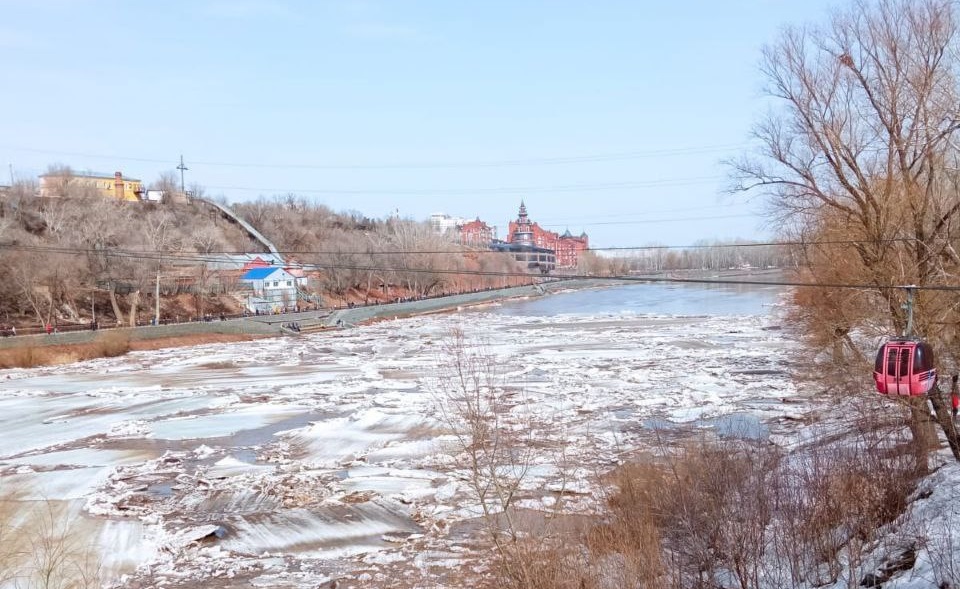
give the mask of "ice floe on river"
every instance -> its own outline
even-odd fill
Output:
[[[234,578],[259,587],[314,587],[332,578],[384,580],[399,562],[426,572],[456,565],[470,534],[461,531],[480,510],[470,500],[453,455],[459,449],[438,407],[451,332],[462,329],[469,343],[494,358],[500,380],[519,395],[507,421],[548,423],[569,459],[580,466],[562,486],[550,455],[538,457],[524,482],[524,506],[548,506],[559,490],[580,498],[578,506],[589,511],[596,472],[616,464],[623,452],[648,445],[653,430],[686,421],[717,429],[743,427],[767,436],[769,419],[798,411],[788,373],[789,352],[794,345],[770,315],[681,317],[615,313],[542,317],[470,311],[447,315],[411,318],[318,335],[145,352],[67,366],[0,372],[0,491],[18,490],[23,501],[54,500],[69,506],[94,529],[110,571],[129,585],[191,586],[198,578]]]

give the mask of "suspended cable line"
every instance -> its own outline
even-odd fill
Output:
[[[295,163],[277,163],[189,160],[189,165],[196,166],[261,169],[347,170],[408,169],[483,168],[575,164],[697,155],[721,152],[745,148],[747,144],[737,144],[694,146],[645,150],[634,150],[593,154],[583,154],[564,156],[522,158],[482,161],[402,162],[326,164],[301,162]],[[96,159],[168,164],[173,165],[177,163],[173,158],[157,158],[135,157],[12,146],[0,146],[4,149],[14,151]]]
[[[404,195],[415,196],[493,194],[515,194],[573,192],[600,190],[615,190],[639,188],[682,186],[711,183],[724,179],[724,176],[703,176],[699,177],[662,179],[658,180],[571,184],[551,186],[487,187],[465,188],[403,189],[344,189],[326,188],[322,189],[267,187],[255,187],[236,185],[211,185],[204,187],[213,190],[222,190],[300,194],[359,195]]]
[[[744,213],[745,214],[716,215],[710,216],[658,219],[632,220],[618,221],[608,221],[588,222],[580,223],[581,226],[602,226],[625,225],[631,225],[655,223],[663,223],[693,221],[711,220],[756,217],[755,214]],[[557,227],[566,226],[567,224],[562,223],[560,224],[545,224],[540,226],[547,227]]]
[[[734,280],[719,278],[684,278],[664,276],[643,276],[631,275],[597,276],[586,274],[576,274],[548,277],[519,272],[473,270],[392,266],[379,266],[344,264],[303,264],[302,268],[321,271],[333,269],[378,272],[414,273],[469,276],[534,279],[553,278],[557,280],[590,280],[660,284],[748,285],[755,286],[800,287],[867,290],[908,289],[931,291],[960,291],[960,285],[908,285],[855,283],[749,280]],[[49,248],[42,251],[52,251],[72,255],[86,255],[93,253],[107,257],[150,260],[183,261],[191,261],[201,263],[223,262],[222,259],[201,254],[193,255],[185,255],[157,252],[150,253],[107,250],[82,250]],[[30,246],[4,245],[8,249],[22,249]]]
[[[914,242],[917,238],[903,237],[903,238],[827,240],[801,241],[777,241],[734,243],[699,243],[683,245],[669,245],[655,244],[639,246],[626,246],[592,247],[579,250],[590,252],[618,251],[626,252],[635,251],[722,249],[771,247],[803,247],[829,245],[851,245]],[[444,255],[457,254],[464,255],[489,254],[493,255],[506,253],[501,251],[485,249],[391,249],[367,251],[355,250],[330,249],[328,250],[277,250],[280,255],[298,256],[309,255],[360,255],[367,256],[390,255],[424,255],[429,254]],[[6,243],[0,243],[0,249],[13,249],[35,251],[47,251],[65,253],[101,253],[109,251],[119,253],[172,256],[179,253],[162,250],[151,250],[61,247]],[[205,255],[209,256],[228,255],[271,255],[270,252],[252,252],[245,250],[217,250],[194,254],[187,252],[183,255]]]

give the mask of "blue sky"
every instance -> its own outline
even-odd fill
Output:
[[[378,218],[398,209],[401,216],[423,219],[433,212],[483,219],[503,231],[524,198],[533,219],[556,230],[586,231],[598,247],[662,244],[683,245],[704,238],[767,238],[759,201],[723,195],[726,171],[719,161],[747,149],[751,124],[769,107],[757,67],[761,45],[774,39],[782,24],[821,21],[832,4],[825,1],[751,0],[692,2],[521,0],[456,1],[452,0],[202,0],[157,2],[128,0],[0,0],[0,163],[12,165],[17,175],[36,175],[55,161],[80,169],[122,172],[149,181],[175,166],[181,152],[188,165],[187,179],[232,202],[293,191],[339,210],[355,210]]]

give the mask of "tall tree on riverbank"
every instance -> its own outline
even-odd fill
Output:
[[[754,129],[761,155],[733,163],[739,189],[761,188],[771,195],[772,208],[787,234],[815,242],[840,237],[857,243],[822,244],[800,250],[812,278],[870,285],[875,288],[860,291],[828,289],[803,298],[809,306],[804,324],[822,338],[848,342],[850,329],[874,322],[879,329],[902,331],[906,323],[905,290],[885,287],[905,284],[938,285],[954,282],[960,267],[957,236],[960,217],[955,139],[960,126],[956,72],[957,22],[953,3],[948,0],[858,0],[848,10],[836,13],[825,26],[788,27],[778,41],[764,49],[761,67],[776,109]],[[956,336],[942,324],[946,321],[955,324],[956,312],[942,294],[922,290],[917,301],[916,330],[949,356]],[[919,446],[930,443],[919,423],[927,412],[921,401],[912,407],[913,430]]]

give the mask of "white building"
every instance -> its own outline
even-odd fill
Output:
[[[252,294],[248,298],[247,306],[249,311],[265,314],[282,312],[287,309],[293,309],[297,304],[298,293],[297,286],[297,277],[281,267],[257,267],[249,270],[241,276],[240,281],[248,285],[252,290]]]
[[[437,233],[442,235],[452,231],[456,231],[458,226],[462,225],[470,221],[469,220],[461,217],[453,217],[444,213],[435,213],[430,216],[429,221],[431,228]]]

